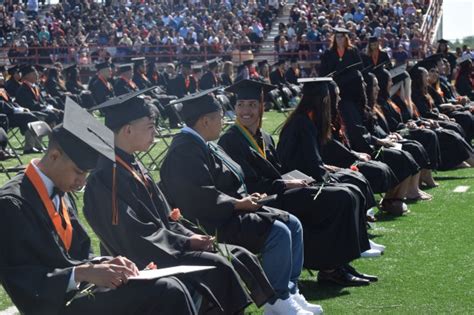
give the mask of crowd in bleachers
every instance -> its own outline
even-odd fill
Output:
[[[430,1],[381,1],[360,0],[355,2],[335,1],[299,1],[291,7],[290,20],[287,24],[280,24],[280,33],[275,39],[275,50],[282,55],[293,55],[298,56],[302,59],[318,59],[321,53],[327,49],[330,42],[331,27],[345,27],[351,31],[351,40],[353,44],[362,50],[366,47],[369,37],[374,36],[378,37],[389,54],[398,63],[403,63],[410,58],[422,58],[429,47],[423,40],[421,33],[421,26]]]
[[[91,1],[65,1],[42,10],[34,9],[35,15],[27,5],[6,1],[0,7],[3,24],[0,29],[1,46],[10,48],[8,55],[11,63],[17,63],[28,57],[39,56],[39,60],[32,61],[44,64],[53,61],[88,63],[97,59],[97,48],[108,46],[111,53],[118,58],[125,56],[149,54],[162,57],[167,61],[179,59],[202,59],[204,54],[211,56],[231,55],[234,49],[247,50],[251,48],[258,49],[258,44],[262,42],[265,35],[271,28],[274,19],[280,8],[279,1],[216,1],[163,2],[147,1],[112,1],[107,6]]]

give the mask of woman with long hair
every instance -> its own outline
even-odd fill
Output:
[[[469,166],[469,159],[472,154],[472,150],[468,143],[455,131],[440,127],[436,120],[422,118],[412,100],[411,92],[412,80],[409,74],[405,72],[403,79],[392,87],[391,92],[391,98],[400,110],[402,122],[409,130],[411,134],[425,134],[429,131],[436,133],[439,142],[440,156],[439,164],[437,168],[441,170],[445,170],[459,166],[465,167]],[[429,186],[435,186],[435,183],[425,183]],[[432,164],[435,159],[431,159]]]
[[[320,75],[325,76],[332,72],[341,70],[355,64],[362,63],[362,60],[356,47],[351,44],[349,37],[349,33],[348,29],[335,27],[334,29],[334,33],[330,47],[321,57]]]
[[[455,82],[455,86],[459,94],[463,96],[467,96],[472,101],[474,101],[474,83],[472,80],[472,61],[469,55],[466,55],[458,59],[459,70],[457,74]]]
[[[221,81],[224,86],[229,86],[233,84],[234,80],[234,74],[233,63],[230,61],[226,61],[225,63],[224,61],[221,77]]]
[[[377,37],[373,36],[368,39],[367,51],[366,54],[362,54],[361,57],[364,63],[364,67],[381,65],[382,64],[390,64],[390,59],[387,53],[381,49],[379,41]]]
[[[297,179],[287,179],[288,175],[283,175],[283,170],[272,137],[261,128],[264,105],[262,95],[276,87],[251,80],[243,80],[227,89],[235,93],[237,99],[235,110],[237,118],[236,124],[228,129],[225,134],[221,136],[219,143],[231,158],[239,164],[243,170],[245,183],[249,192],[263,192],[274,197],[267,205],[284,209],[299,217],[303,225],[305,237],[305,267],[322,271],[319,279],[330,281],[344,286],[363,285],[369,282],[360,280],[368,277],[356,272],[352,267],[348,265],[350,261],[359,257],[362,251],[369,249],[364,218],[358,225],[356,217],[365,216],[365,212],[358,207],[352,194],[348,189],[331,185],[322,185],[305,181],[301,178]]]

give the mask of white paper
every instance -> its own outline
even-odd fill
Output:
[[[182,266],[177,266],[165,268],[156,269],[148,270],[141,270],[138,276],[127,278],[130,280],[151,280],[173,275],[182,274],[200,271],[214,269],[214,266],[202,266],[184,265],[180,265]]]
[[[458,193],[462,193],[466,192],[469,188],[471,186],[458,186],[452,191]]]

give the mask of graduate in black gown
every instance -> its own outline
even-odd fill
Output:
[[[375,76],[369,72],[371,79],[366,84],[360,72],[352,69],[342,71],[335,76],[336,81],[340,90],[341,99],[339,106],[342,120],[346,129],[346,134],[352,149],[370,155],[372,159],[381,161],[388,165],[397,177],[399,182],[398,189],[392,192],[389,196],[385,195],[381,205],[382,209],[395,214],[402,214],[407,211],[407,207],[403,200],[406,194],[406,189],[410,184],[414,185],[412,176],[418,173],[419,167],[408,152],[401,151],[390,148],[392,145],[388,139],[381,139],[374,136],[369,132],[373,130],[373,120],[369,113],[367,97],[365,87],[369,84],[373,84]]]
[[[19,69],[20,68],[18,65],[14,65],[7,70],[8,75],[10,76],[8,80],[7,80],[5,84],[5,88],[7,91],[10,97],[15,97],[17,91],[21,84],[20,79],[21,79],[21,75]]]
[[[220,62],[220,58],[217,58],[207,61],[208,65],[208,71],[203,75],[202,76],[199,81],[199,89],[202,90],[210,89],[216,87],[220,85],[219,68]]]
[[[24,172],[19,174],[0,189],[0,233],[1,237],[0,254],[0,281],[14,303],[22,314],[182,314],[196,314],[189,292],[181,281],[171,277],[148,281],[129,282],[128,277],[138,275],[137,266],[125,257],[94,257],[91,253],[90,240],[78,218],[78,213],[72,192],[84,185],[89,170],[95,167],[99,154],[114,158],[113,151],[106,144],[113,145],[113,134],[77,105],[67,105],[65,123],[54,128],[48,150],[42,158],[31,161]],[[93,284],[90,290],[92,295],[78,293]]]
[[[346,134],[346,130],[339,112],[339,100],[340,102],[339,89],[335,82],[331,82],[328,87],[329,88],[331,103],[331,138],[321,146],[321,157],[326,164],[334,165],[343,168],[352,168],[356,169],[366,177],[375,193],[385,193],[397,186],[399,182],[396,176],[388,165],[382,162],[373,160],[370,155],[352,150],[350,143]]]
[[[230,157],[241,166],[244,174],[244,180],[249,192],[264,192],[269,195],[276,194],[276,199],[267,205],[287,210],[297,216],[303,224],[306,245],[305,249],[305,264],[307,268],[322,270],[334,269],[347,267],[352,270],[347,264],[352,260],[359,257],[361,248],[360,243],[367,243],[366,233],[358,231],[359,227],[365,229],[365,226],[359,226],[352,212],[355,205],[351,198],[339,198],[337,203],[331,202],[342,195],[337,193],[337,189],[327,188],[314,200],[314,197],[322,186],[313,186],[301,180],[284,180],[281,173],[282,169],[272,137],[261,128],[264,104],[261,99],[263,94],[277,87],[250,80],[243,80],[226,89],[236,94],[237,100],[235,108],[237,119],[236,124],[227,130],[225,134],[219,139],[219,143]],[[351,273],[347,270],[341,270],[336,273],[339,277],[334,277],[334,282],[344,285],[362,285],[368,282],[344,273]],[[364,279],[377,280],[372,276],[362,275],[353,271],[357,275]]]
[[[44,84],[45,91],[52,97],[58,99],[63,105],[67,96],[68,97],[72,98],[76,103],[81,104],[81,99],[77,95],[73,94],[67,90],[65,83],[61,75],[61,71],[56,68],[57,67],[53,67],[47,70],[47,76],[46,80]]]
[[[303,264],[303,233],[301,224],[295,216],[281,210],[260,205],[257,202],[266,196],[256,192],[250,195],[245,183],[242,168],[234,161],[218,146],[209,142],[218,139],[222,126],[222,108],[210,91],[207,90],[177,101],[183,104],[181,114],[187,125],[173,140],[165,158],[160,173],[164,191],[173,207],[179,207],[186,218],[196,223],[199,222],[208,232],[218,236],[219,241],[242,246],[255,253],[261,253],[263,268],[277,295],[265,305],[265,312],[281,314],[299,314],[322,313],[320,305],[310,305],[299,292],[297,283]]]
[[[387,53],[381,49],[378,37],[373,36],[368,39],[367,53],[360,56],[364,64],[364,67],[382,65],[380,64],[385,64],[389,65],[389,70],[391,67],[390,59]]]
[[[19,105],[28,109],[33,112],[39,111],[46,115],[45,121],[52,126],[61,122],[63,117],[63,111],[55,108],[52,104],[48,103],[43,97],[39,86],[38,85],[38,73],[34,66],[24,66],[20,69],[22,77],[22,85],[18,88],[15,100]]]
[[[117,67],[116,73],[117,77],[115,80],[113,87],[116,96],[118,96],[132,92],[135,92],[139,90],[139,88],[133,80],[133,64],[122,64]]]
[[[401,121],[409,130],[409,135],[413,134],[416,137],[425,137],[432,140],[432,136],[426,134],[431,131],[435,133],[439,142],[439,157],[437,169],[444,170],[455,167],[461,164],[465,164],[464,161],[468,160],[472,149],[462,136],[455,131],[443,128],[434,120],[421,117],[411,98],[411,91],[412,81],[409,75],[405,75],[403,81],[395,85],[391,92],[392,96],[391,98],[395,104],[400,110]],[[434,182],[425,182],[426,186],[434,187],[438,185]],[[427,150],[432,146],[428,145]],[[434,160],[430,159],[432,164]]]
[[[140,90],[154,86],[159,85],[157,84],[153,84],[147,76],[147,67],[145,64],[145,58],[143,57],[137,57],[130,60],[133,62],[133,75],[132,79],[133,81],[137,86],[139,90]]]
[[[97,234],[105,251],[113,255],[124,255],[134,260],[140,268],[146,265],[149,260],[154,260],[160,267],[168,267],[183,264],[215,266],[217,268],[204,273],[201,278],[204,285],[208,286],[219,302],[225,314],[234,314],[243,310],[250,302],[245,291],[240,285],[238,276],[227,259],[213,252],[213,238],[197,234],[184,227],[181,223],[169,220],[171,209],[161,191],[141,163],[132,155],[136,152],[148,150],[153,141],[155,133],[154,127],[156,112],[154,106],[146,103],[144,98],[139,97],[137,92],[128,97],[117,99],[115,103],[110,102],[108,108],[101,108],[105,113],[105,124],[115,132],[116,154],[116,166],[108,159],[99,159],[97,167],[88,180],[84,198],[84,214],[93,229]],[[233,260],[257,305],[261,306],[273,295],[273,291],[260,266],[256,257],[241,247],[228,247],[233,256]],[[207,303],[203,303],[204,312],[208,307]]]
[[[273,65],[275,68],[270,74],[269,76],[271,84],[279,86],[284,85],[288,83],[285,77],[286,65],[286,61],[285,59],[281,59],[278,61]],[[237,83],[240,80],[236,80]]]
[[[356,47],[352,46],[348,35],[349,31],[344,28],[335,27],[332,42],[330,48],[326,51],[325,51],[321,57],[321,63],[319,72],[320,76],[326,76],[335,71],[340,71],[354,64],[359,64],[358,68],[362,68],[362,59]]]
[[[453,78],[452,77],[453,71],[456,67],[457,59],[455,54],[449,51],[449,42],[444,39],[440,39],[436,42],[438,43],[438,47],[436,53],[437,53],[441,54],[443,58],[444,58],[448,61],[450,66],[450,70],[448,71],[447,76],[448,80],[452,80]]]
[[[96,63],[97,74],[90,80],[88,88],[91,92],[95,102],[98,105],[115,96],[113,85],[109,81],[113,77],[111,65],[108,61],[104,61],[106,62]]]
[[[435,131],[425,128],[419,128],[415,122],[405,123],[402,116],[402,111],[400,107],[397,103],[403,103],[402,99],[406,99],[405,87],[407,78],[409,80],[409,74],[405,71],[406,67],[402,66],[391,70],[389,74],[390,78],[389,82],[387,76],[380,76],[379,86],[382,90],[384,85],[389,84],[387,87],[388,94],[383,94],[379,93],[379,99],[385,122],[390,132],[396,132],[403,136],[403,138],[415,140],[422,144],[429,157],[429,162],[426,169],[422,169],[420,173],[420,182],[430,186],[436,186],[432,174],[432,170],[436,170],[439,166],[441,160],[439,139]]]
[[[80,97],[81,99],[80,105],[87,109],[92,107],[96,105],[91,93],[82,83],[80,77],[79,68],[78,70],[77,64],[73,64],[64,68],[63,71],[65,79],[65,85],[67,90],[71,93]]]
[[[472,73],[472,60],[469,54],[467,54],[457,59],[457,63],[459,68],[455,82],[455,86],[459,94],[463,96],[467,96],[471,101],[474,101],[474,91],[472,79],[471,77]]]

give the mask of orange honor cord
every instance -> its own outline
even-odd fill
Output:
[[[32,164],[34,162],[30,162],[30,163],[27,167],[25,174],[33,185],[39,196],[55,228],[56,232],[62,241],[67,251],[69,251],[72,241],[72,227],[68,211],[64,201],[64,197],[60,197],[60,210],[67,226],[63,227],[62,219],[59,213],[55,209],[55,207],[40,176]]]

